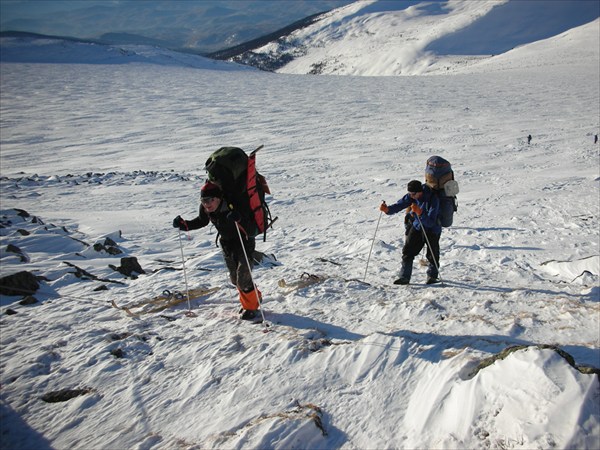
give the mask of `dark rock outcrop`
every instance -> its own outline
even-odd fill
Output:
[[[121,259],[121,266],[117,267],[113,265],[109,265],[110,268],[128,277],[137,278],[137,275],[146,273],[141,266],[138,261],[136,257],[125,257]]]
[[[10,296],[16,296],[20,295],[23,296],[33,294],[39,289],[40,285],[37,277],[28,271],[22,271],[0,278],[0,294]]]

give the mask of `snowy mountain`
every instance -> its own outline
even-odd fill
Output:
[[[282,73],[314,74],[363,75],[369,76],[422,74],[438,70],[431,65],[446,65],[457,58],[447,58],[448,55],[489,55],[503,53],[515,47],[557,35],[575,27],[594,21],[600,14],[600,4],[595,2],[535,1],[480,1],[456,0],[445,2],[424,2],[365,0],[326,13],[313,23],[269,43],[233,56],[231,60]],[[479,61],[477,57],[459,59],[463,65]],[[597,51],[597,42],[590,50]]]
[[[487,59],[462,54],[450,69],[438,64],[436,72],[453,76],[325,77],[269,73],[148,47],[103,46],[54,40],[2,39],[0,73],[0,447],[8,449],[198,449],[529,448],[596,449],[600,448],[600,150],[594,139],[600,131],[600,72],[597,21]],[[264,143],[256,164],[271,186],[270,208],[279,218],[265,241],[256,242],[261,257],[252,274],[263,295],[264,325],[239,321],[237,291],[230,283],[213,227],[180,233],[171,226],[174,216],[196,217],[206,158],[222,145],[237,145],[249,151]],[[440,267],[443,284],[425,285],[425,267],[416,258],[411,285],[395,286],[404,240],[403,214],[388,216],[378,210],[382,200],[392,203],[405,194],[408,180],[422,179],[426,159],[435,153],[451,161],[460,190],[453,226],[442,230]],[[461,59],[478,61],[460,73]],[[159,298],[166,289],[175,294],[166,301]]]
[[[224,70],[257,70],[250,67],[228,62],[211,59],[196,55],[169,50],[162,47],[147,45],[112,45],[81,40],[46,36],[27,33],[10,33],[0,37],[0,61],[15,63],[94,64],[126,64],[143,63],[150,64]]]

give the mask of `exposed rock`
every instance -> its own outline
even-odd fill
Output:
[[[19,256],[21,262],[29,262],[29,257],[18,247],[12,244],[8,244],[5,251],[8,252],[13,253]]]
[[[92,388],[84,388],[82,389],[65,389],[54,391],[44,394],[41,398],[44,402],[51,403],[62,402],[67,401],[78,396],[84,395],[92,392]]]
[[[470,378],[474,377],[479,371],[493,364],[498,360],[503,360],[512,353],[526,349],[530,346],[525,345],[517,345],[508,347],[497,354],[491,357],[485,359],[480,362],[469,375]],[[600,376],[600,370],[597,368],[589,366],[580,366],[576,365],[574,358],[568,353],[558,347],[559,346],[542,344],[542,345],[531,346],[540,349],[549,349],[554,351],[564,358],[568,364],[582,373],[587,374],[595,374]]]
[[[116,358],[122,358],[124,357],[124,353],[122,349],[121,348],[117,348],[110,351],[111,355],[112,355]]]
[[[114,240],[109,237],[106,237],[103,242],[98,242],[93,245],[94,250],[98,252],[104,251],[111,255],[116,255],[124,253],[118,246],[118,245]]]
[[[72,272],[76,277],[85,280],[94,280],[104,282],[116,283],[121,284],[125,284],[120,281],[113,280],[109,279],[100,278],[73,264],[69,262],[65,261],[63,263],[75,269],[75,272]]]
[[[109,265],[110,268],[128,277],[137,278],[137,275],[146,273],[142,268],[139,263],[136,257],[125,257],[121,259],[121,267],[116,267],[113,265]]]
[[[17,215],[21,217],[26,218],[30,217],[30,214],[26,211],[21,209],[15,208],[14,209],[16,212],[17,210]]]
[[[132,335],[132,333],[128,332],[117,333],[115,332],[116,333],[111,333],[108,337],[109,339],[114,341],[121,340],[125,339]]]
[[[21,305],[29,305],[37,303],[39,301],[33,296],[29,295],[25,297],[18,303]]]
[[[9,296],[13,296],[31,294],[35,293],[40,287],[37,277],[31,273],[26,271],[23,271],[0,278],[0,294]]]

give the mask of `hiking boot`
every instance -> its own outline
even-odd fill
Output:
[[[257,310],[244,310],[240,317],[242,321],[243,320],[252,320],[256,318],[257,316]]]
[[[402,277],[393,282],[393,284],[398,285],[405,285],[409,284],[409,279]]]
[[[436,277],[428,277],[426,281],[426,284],[430,285],[431,284],[439,283],[440,281],[440,279]]]

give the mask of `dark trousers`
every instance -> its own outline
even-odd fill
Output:
[[[427,252],[426,257],[429,263],[427,272],[428,276],[438,278],[439,256],[440,252],[439,246],[440,234],[436,234],[426,230],[427,237],[430,247],[427,243],[421,230],[417,230],[413,227],[410,227],[407,233],[405,243],[402,252],[402,268],[400,276],[409,280],[412,273],[412,267],[414,258],[419,254],[425,245],[427,245]]]
[[[243,292],[251,292],[254,288],[253,282],[243,250],[239,242],[231,241],[225,241],[221,240],[220,242],[224,257],[225,263],[229,272],[231,282]],[[255,247],[255,241],[252,237],[245,242],[245,248],[251,265],[253,264],[252,257]]]

